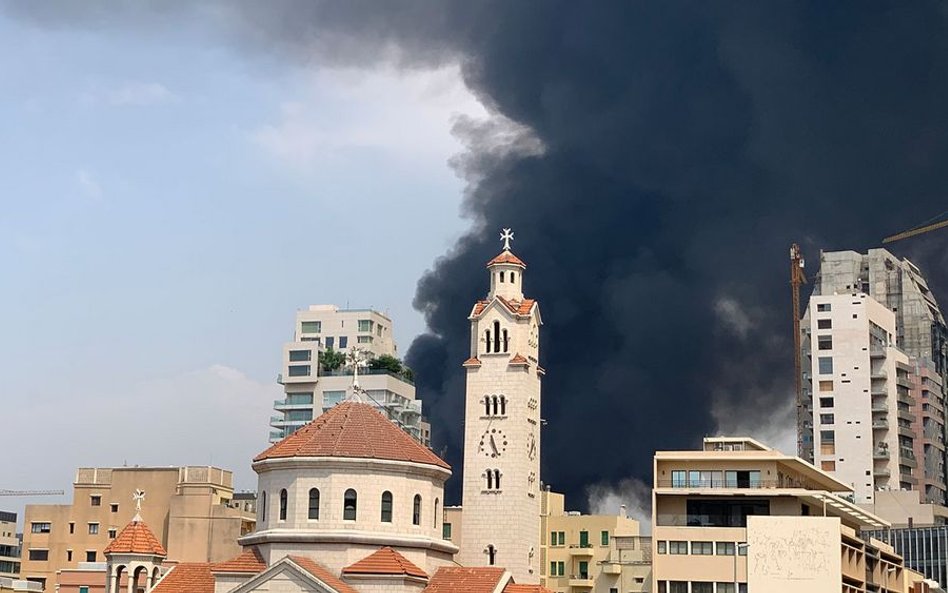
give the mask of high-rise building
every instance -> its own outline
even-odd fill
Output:
[[[893,593],[926,590],[924,576],[905,568],[902,558],[888,544],[859,535],[862,530],[887,528],[889,523],[847,500],[852,490],[844,483],[799,458],[785,455],[749,438],[714,437],[705,439],[701,451],[659,451],[655,453],[652,522],[654,592],[663,593],[726,593],[745,592],[788,593],[832,591],[850,593],[871,591]]]
[[[873,338],[877,346],[871,354],[871,368],[878,369],[887,364],[889,348],[895,347],[896,372],[875,373],[871,378],[874,439],[892,440],[892,432],[897,433],[900,447],[897,452],[887,447],[885,451],[877,451],[875,467],[889,466],[893,453],[898,453],[900,469],[898,480],[878,474],[871,475],[872,480],[852,481],[859,497],[859,484],[873,483],[873,489],[917,489],[922,502],[941,504],[948,502],[948,464],[946,459],[945,390],[948,367],[948,328],[937,302],[919,269],[907,259],[900,260],[885,249],[874,249],[865,254],[848,251],[822,253],[819,276],[814,286],[813,298],[837,296],[844,307],[847,297],[856,303],[861,295],[867,295],[891,312],[895,327],[886,329],[889,345],[878,348],[878,335]],[[820,400],[832,394],[819,391],[829,378],[819,376],[819,358],[827,358],[827,352],[820,352],[819,339],[832,340],[834,347],[858,353],[864,345],[842,345],[840,336],[828,338],[829,328],[821,328],[815,318],[821,316],[824,324],[831,323],[825,312],[815,311],[811,301],[802,325],[804,358],[811,357],[812,366],[804,364],[805,411],[802,425],[798,426],[801,438],[800,456],[812,462],[820,460],[821,438],[821,420],[828,412],[820,407]],[[868,365],[856,363],[863,355],[857,355],[848,370],[839,371],[834,388],[846,387],[852,392],[853,373],[862,373]],[[896,416],[880,408],[881,391],[896,391]],[[848,398],[846,407],[864,408],[866,403]],[[850,375],[848,384],[842,383],[844,372]],[[864,333],[860,328],[857,340],[862,342]],[[838,465],[849,463],[836,459]],[[863,413],[858,421],[865,423]],[[833,401],[839,406],[841,397]],[[838,425],[839,418],[831,416]]]
[[[4,577],[14,579],[18,578],[20,571],[20,541],[17,534],[17,517],[16,513],[4,511],[0,511],[0,577]]]
[[[811,297],[809,319],[810,373],[805,377],[813,395],[814,464],[832,474],[851,488],[857,503],[872,503],[875,490],[916,490],[915,424],[914,401],[911,397],[908,376],[915,369],[909,365],[909,357],[895,346],[895,315],[865,292],[828,296],[816,295]]]
[[[284,399],[274,401],[275,415],[270,418],[270,442],[278,442],[346,398],[352,392],[355,370],[352,364],[340,359],[333,363],[321,362],[320,356],[330,351],[344,355],[352,354],[357,349],[364,364],[358,368],[358,380],[362,396],[366,403],[374,404],[394,422],[427,447],[430,441],[430,426],[422,414],[422,402],[416,399],[411,371],[397,362],[397,347],[393,338],[392,321],[380,312],[364,309],[340,309],[333,305],[314,305],[297,313],[293,340],[283,346],[283,369],[277,378],[284,388]],[[372,367],[372,361],[385,357],[389,365]]]
[[[168,560],[210,562],[228,559],[241,551],[236,539],[254,529],[255,515],[233,507],[232,475],[230,471],[204,466],[190,467],[147,467],[79,468],[75,479],[72,504],[56,505],[30,505],[26,506],[21,578],[40,583],[48,591],[58,590],[57,574],[68,573],[73,581],[77,576],[76,571],[86,571],[87,585],[104,584],[104,550],[136,513],[133,503],[133,493],[140,489],[147,494],[149,502],[141,512],[169,553]]]
[[[463,530],[460,537],[459,563],[466,566],[505,566],[519,583],[538,583],[540,578],[540,441],[541,377],[545,371],[538,365],[540,316],[538,302],[524,297],[522,286],[525,264],[509,250],[509,239],[503,251],[487,263],[490,285],[487,299],[476,302],[470,313],[471,341],[470,357],[463,364],[466,370],[466,384],[463,495]]]

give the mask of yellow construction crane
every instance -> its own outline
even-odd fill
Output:
[[[64,490],[24,490],[20,491],[0,489],[0,496],[14,496],[18,497],[37,496],[49,496],[64,495]]]
[[[790,249],[790,281],[792,288],[792,305],[796,394],[797,416],[798,454],[803,455],[803,430],[806,420],[806,416],[802,377],[802,355],[800,325],[800,285],[808,283],[804,272],[805,262],[799,244],[793,243]]]
[[[948,227],[948,219],[937,222],[928,222],[911,229],[905,231],[885,238],[881,243],[886,244],[905,239],[933,231],[941,228]],[[930,220],[934,220],[940,218],[948,214],[948,210],[946,212]]]

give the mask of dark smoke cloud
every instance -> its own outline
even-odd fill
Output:
[[[50,26],[173,27],[186,16],[203,23],[224,41],[252,55],[292,59],[295,64],[390,62],[417,69],[459,60],[468,86],[499,115],[530,130],[529,149],[499,147],[496,133],[467,121],[458,124],[471,149],[454,163],[470,183],[463,206],[473,229],[421,279],[414,303],[425,314],[430,332],[414,341],[408,355],[434,426],[434,439],[460,472],[464,384],[460,364],[468,355],[468,309],[487,290],[483,264],[498,251],[497,229],[510,226],[517,232],[515,251],[528,263],[525,290],[540,301],[545,319],[540,355],[548,372],[544,386],[544,480],[577,501],[587,486],[618,484],[628,477],[649,480],[653,450],[693,446],[723,418],[767,426],[793,394],[787,254],[790,242],[800,242],[814,264],[820,249],[868,249],[883,237],[948,209],[948,21],[944,3],[827,2],[459,2],[260,2],[207,4],[198,9],[161,2],[153,11],[136,2],[110,14],[76,2],[50,9],[39,3],[5,4],[20,16]],[[892,248],[919,261],[937,294],[948,295],[946,232]]]

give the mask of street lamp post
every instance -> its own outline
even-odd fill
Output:
[[[734,593],[739,593],[739,587],[738,570],[737,566],[738,562],[738,557],[742,549],[746,551],[749,546],[749,544],[745,542],[739,542],[735,544],[734,565]]]

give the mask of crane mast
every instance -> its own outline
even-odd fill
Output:
[[[14,490],[0,489],[0,496],[14,496],[18,497],[37,496],[50,496],[63,495],[65,491],[61,490]]]
[[[794,243],[790,249],[790,281],[792,289],[792,312],[793,326],[796,399],[798,454],[805,459],[809,458],[805,454],[804,429],[807,421],[806,404],[804,396],[802,376],[802,350],[800,326],[800,286],[807,283],[806,276],[804,272],[805,262],[798,244]]]

